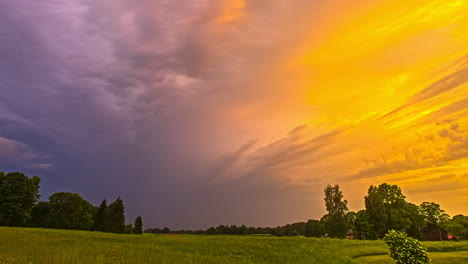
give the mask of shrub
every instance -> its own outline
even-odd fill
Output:
[[[395,259],[397,264],[426,264],[431,262],[428,255],[427,249],[423,247],[419,241],[410,237],[408,237],[405,233],[393,230],[390,230],[385,236],[383,240],[386,242],[389,247],[390,251],[389,253],[391,257]]]

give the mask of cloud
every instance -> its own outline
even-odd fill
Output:
[[[329,35],[324,29],[326,24],[336,28],[345,12],[331,11],[351,9],[345,1],[326,2],[302,0],[291,2],[280,0],[149,0],[136,2],[129,0],[100,0],[38,1],[17,0],[0,2],[0,57],[0,127],[3,139],[1,155],[14,156],[29,170],[43,170],[45,194],[64,189],[86,194],[91,201],[98,202],[104,197],[125,196],[130,215],[149,212],[146,218],[150,224],[193,226],[218,223],[217,219],[233,219],[234,223],[261,223],[262,214],[283,223],[300,219],[304,214],[303,204],[308,203],[315,212],[321,211],[321,189],[323,184],[343,180],[354,172],[356,165],[373,156],[385,156],[392,139],[402,138],[392,128],[382,133],[383,121],[402,121],[399,115],[410,116],[405,110],[423,114],[427,109],[420,103],[448,95],[458,98],[450,104],[437,104],[438,109],[417,120],[425,125],[439,121],[463,110],[466,103],[457,93],[466,79],[463,59],[447,71],[447,76],[403,103],[407,108],[376,122],[376,114],[353,109],[360,98],[374,102],[375,89],[349,82],[345,72],[354,79],[374,75],[375,71],[351,72],[364,66],[353,64],[363,58],[349,58],[353,63],[335,71],[336,65],[332,65],[323,85],[313,82],[297,87],[295,75],[283,72],[286,62],[303,46],[320,46]],[[465,155],[464,119],[452,117],[460,125],[455,132],[447,123],[440,127],[440,133],[427,133],[444,143],[440,156],[422,161],[418,159],[419,146],[398,164],[388,158],[383,164],[370,162],[377,174],[436,163],[446,163]],[[341,64],[349,54],[349,42],[338,41],[344,52],[334,50],[320,54],[328,64],[335,55]],[[300,69],[310,78],[317,78],[315,69]],[[359,117],[355,120],[340,123],[342,115],[348,121],[348,112]],[[404,83],[412,77],[403,71],[404,81],[391,82],[388,86]],[[332,109],[333,114],[320,119],[325,108]],[[376,100],[369,109],[380,108],[380,101]],[[308,97],[318,98],[310,105]],[[334,88],[332,80],[341,80]],[[142,204],[141,199],[155,202]],[[24,158],[19,153],[32,153]],[[288,211],[278,211],[276,205]]]
[[[466,158],[468,157],[468,134],[464,131],[459,130],[459,124],[454,121],[446,121],[446,122],[438,124],[439,130],[432,134],[421,136],[418,143],[407,147],[405,150],[397,151],[391,155],[385,156],[375,160],[368,160],[366,168],[351,176],[352,179],[381,176],[379,175],[393,174],[408,171],[429,168],[433,168],[445,165],[449,162]]]
[[[38,154],[34,151],[27,145],[21,142],[6,138],[0,136],[0,157],[1,165],[9,167],[13,166],[16,167],[20,166],[29,167],[33,167],[39,169],[43,169],[50,168],[54,165],[48,163],[47,166],[36,166],[35,162],[47,160],[46,156]],[[40,165],[45,165],[44,163]]]

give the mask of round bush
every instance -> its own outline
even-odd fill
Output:
[[[390,230],[385,236],[383,240],[386,242],[389,247],[390,251],[389,253],[391,257],[395,259],[397,264],[426,264],[431,262],[428,255],[427,249],[423,247],[421,243],[417,240],[407,236],[405,233],[393,230]]]

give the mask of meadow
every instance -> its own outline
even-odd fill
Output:
[[[193,235],[156,235],[152,234],[134,235],[122,235],[94,232],[44,229],[0,227],[0,264],[24,263],[29,264],[50,264],[59,263],[80,264],[123,263],[127,264],[162,263],[227,263],[231,264],[244,263],[360,263],[394,263],[392,259],[387,256],[387,245],[381,241],[366,241],[296,237],[242,236],[221,235],[217,236]],[[461,242],[423,242],[429,250],[434,264],[443,263],[468,263],[468,241]]]

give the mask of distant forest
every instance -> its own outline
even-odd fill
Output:
[[[355,212],[349,211],[347,204],[339,185],[328,185],[324,190],[324,199],[327,212],[320,220],[311,220],[274,227],[252,227],[232,225],[221,225],[203,230],[171,230],[167,227],[163,228],[148,228],[144,232],[149,233],[166,234],[170,233],[187,234],[221,235],[223,234],[238,235],[259,234],[277,236],[293,236],[347,238],[360,239],[381,239],[390,230],[404,231],[407,235],[420,240],[447,240],[450,236],[453,240],[468,239],[468,216],[458,215],[451,218],[436,202],[424,202],[419,206],[406,201],[401,189],[396,185],[384,183],[378,186],[370,186],[367,194],[364,198],[365,204],[365,209]],[[110,204],[104,199],[99,207],[93,205],[75,193],[60,192],[52,194],[47,202],[39,200],[39,191],[41,179],[36,176],[31,178],[20,172],[5,173],[0,171],[0,226],[35,227],[96,231],[126,234],[143,234],[143,222],[140,216],[135,219],[134,224],[125,224],[125,209],[123,201],[120,197]]]
[[[223,234],[238,235],[259,234],[277,236],[293,236],[322,237],[364,239],[381,239],[390,230],[404,231],[409,236],[421,240],[448,240],[450,235],[452,240],[468,239],[468,216],[457,215],[452,218],[437,204],[433,202],[424,202],[419,206],[406,201],[400,187],[384,183],[378,186],[370,186],[364,199],[366,208],[357,212],[348,211],[347,203],[338,185],[328,185],[324,190],[324,199],[327,212],[320,220],[312,220],[274,227],[252,227],[232,225],[221,225],[203,230],[192,231],[188,230],[182,230],[172,231],[166,227],[162,229],[158,228],[146,229],[145,232],[152,233],[163,233],[195,234],[218,235]]]
[[[125,209],[123,200],[119,197],[108,206],[105,198],[99,207],[94,206],[76,193],[60,192],[51,195],[48,202],[43,201],[39,201],[40,196],[39,191],[41,179],[36,176],[31,178],[20,172],[5,173],[0,170],[0,226],[33,227],[97,231],[115,233],[138,234],[142,234],[142,217],[136,217],[134,224],[125,225]]]

